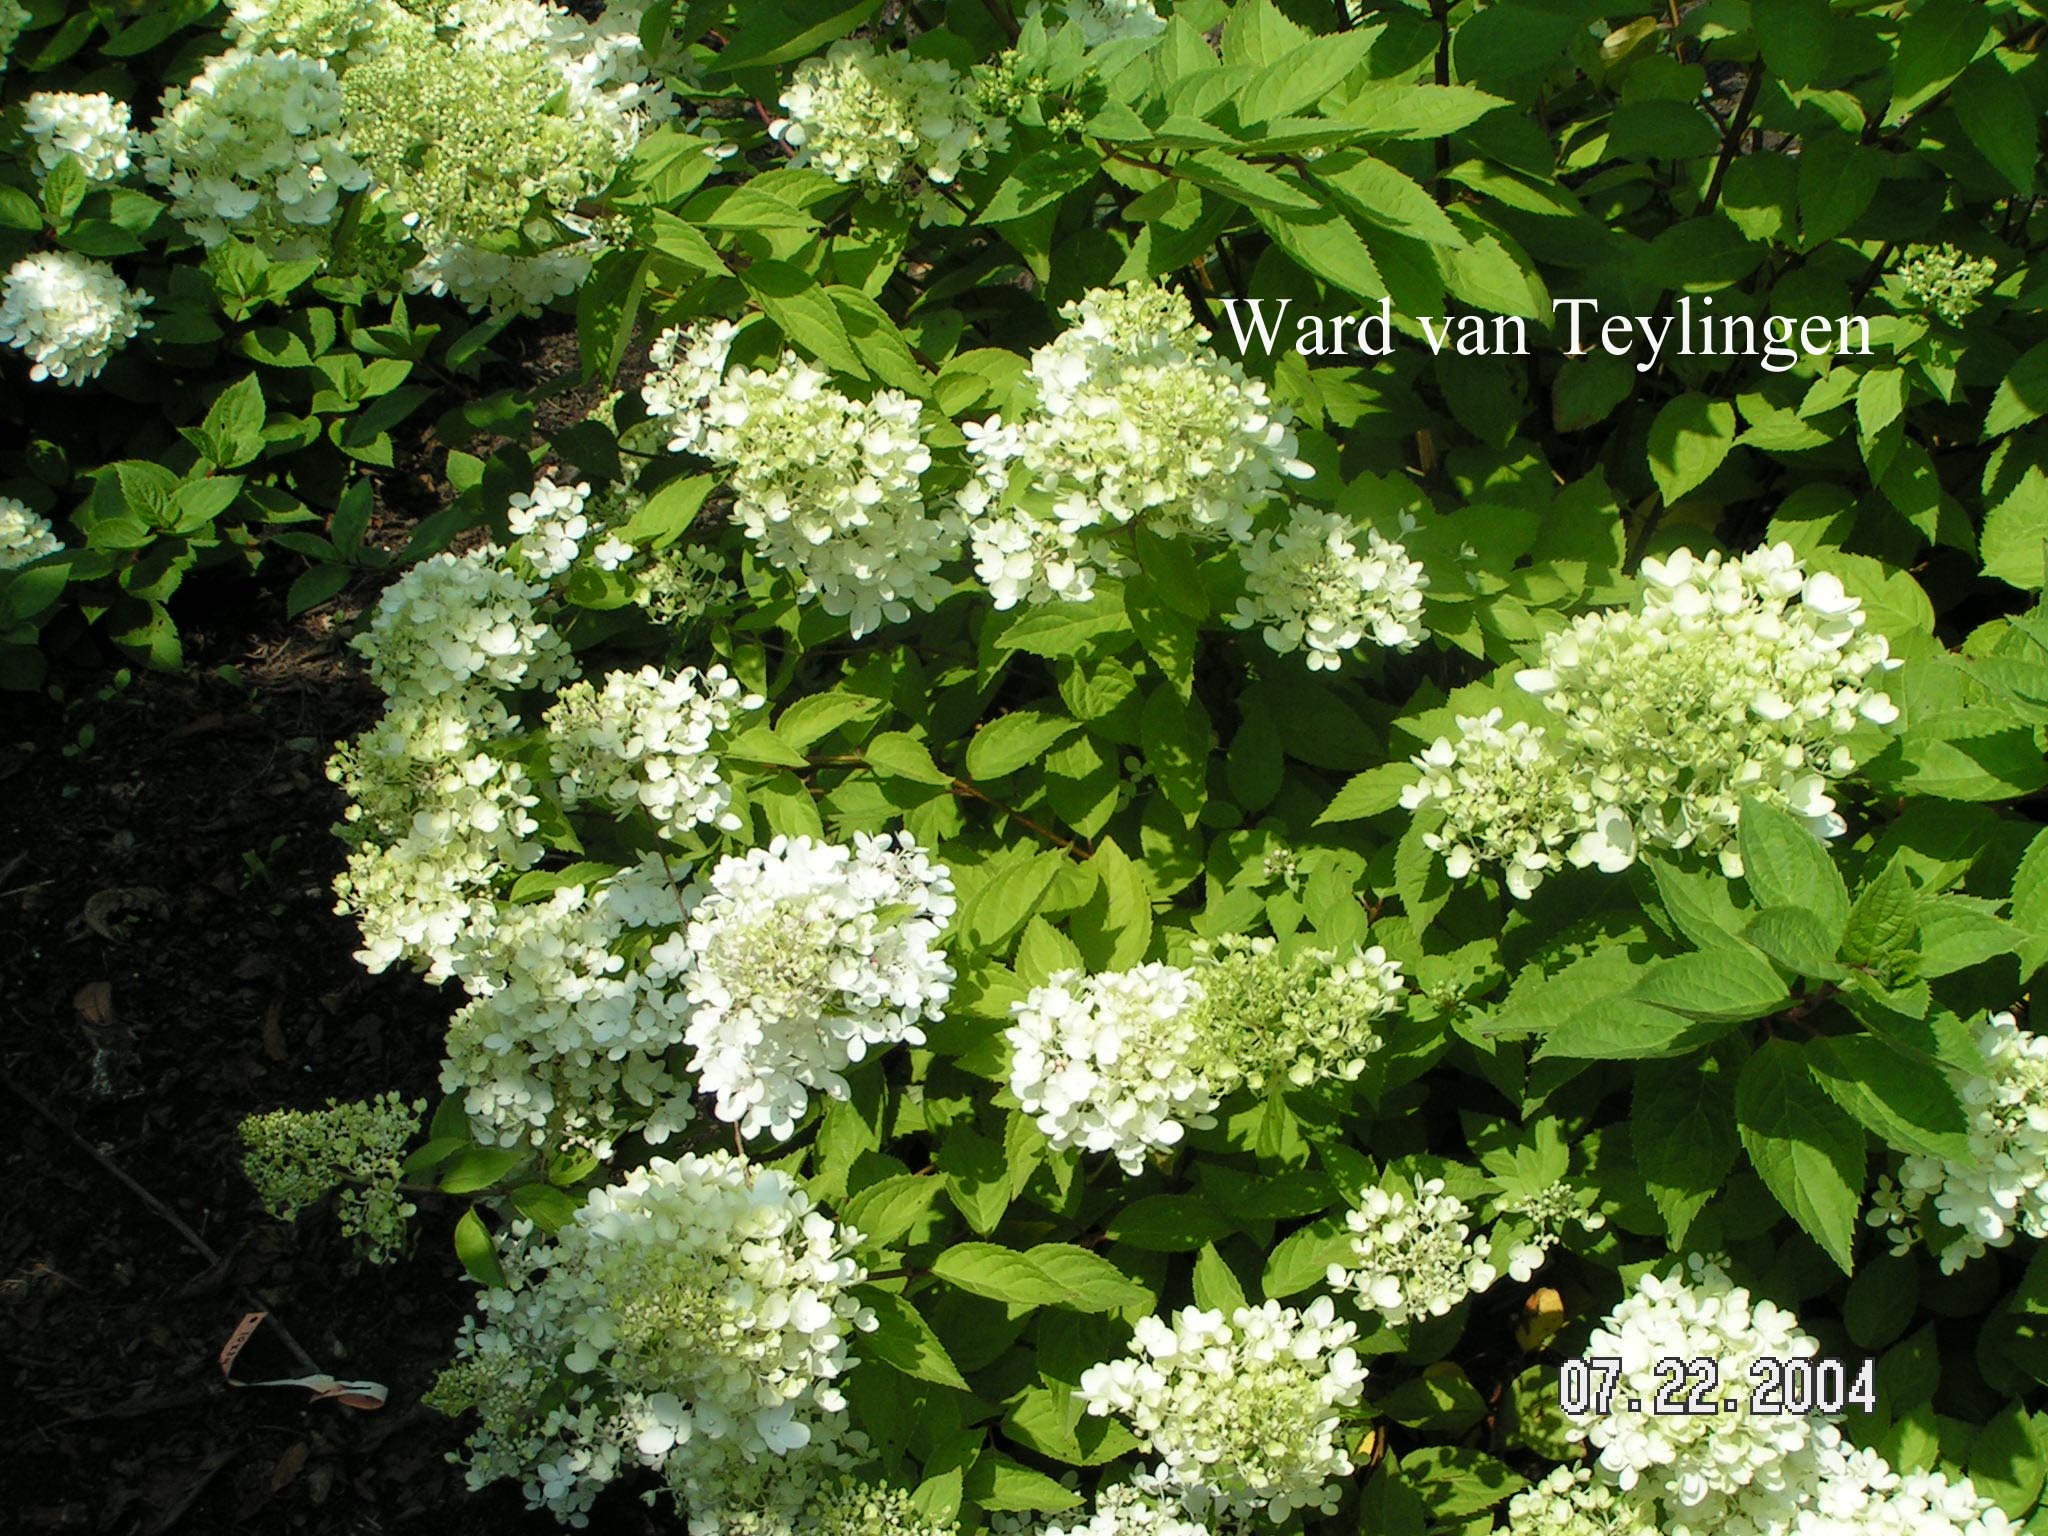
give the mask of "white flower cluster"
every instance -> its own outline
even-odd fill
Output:
[[[335,60],[358,51],[369,51],[383,45],[384,36],[401,17],[401,0],[234,0],[224,30],[229,41],[247,52],[288,50],[310,59]]]
[[[1595,1482],[1591,1469],[1558,1467],[1508,1502],[1505,1536],[1663,1536],[1647,1506],[1603,1482]]]
[[[342,82],[325,62],[292,53],[233,49],[212,59],[188,85],[166,89],[156,123],[144,142],[146,174],[170,195],[172,213],[195,238],[212,248],[234,235],[250,239],[273,255],[290,258],[311,257],[321,248],[320,232],[336,218],[341,194],[366,188],[371,174],[351,153],[344,137]]]
[[[20,0],[0,0],[0,78],[4,76],[11,53],[21,31],[30,19],[29,13]]]
[[[1156,36],[1165,30],[1166,25],[1149,0],[1061,0],[1050,13],[1044,0],[1033,0],[1023,13],[1026,20],[1037,19],[1050,29],[1058,25],[1062,17],[1080,28],[1085,46],[1091,49],[1112,41],[1141,40]]]
[[[1179,1506],[1129,1484],[1116,1484],[1100,1491],[1089,1518],[1069,1524],[1057,1520],[1037,1529],[1036,1536],[1212,1536],[1208,1525],[1191,1517]]]
[[[331,759],[327,773],[351,795],[344,832],[357,844],[335,886],[340,913],[357,917],[364,941],[356,959],[375,974],[402,960],[416,963],[437,983],[452,976],[456,943],[486,919],[492,908],[490,889],[501,874],[529,869],[541,856],[532,809],[539,799],[522,767],[487,750],[500,729],[470,716],[467,699],[445,695],[395,698],[378,724]]]
[[[1201,995],[1194,1012],[1201,1067],[1219,1099],[1241,1087],[1257,1093],[1280,1081],[1302,1088],[1324,1080],[1357,1081],[1370,1054],[1382,1044],[1373,1026],[1400,1008],[1405,985],[1400,963],[1389,958],[1382,947],[1355,948],[1341,961],[1334,950],[1307,947],[1283,959],[1273,939],[1235,936],[1197,945],[1192,975]]]
[[[148,323],[141,318],[142,309],[152,301],[147,293],[127,287],[109,264],[69,251],[50,251],[24,256],[9,269],[0,290],[0,340],[28,355],[32,380],[76,387],[99,375],[111,356]]]
[[[1423,776],[1403,793],[1403,805],[1441,809],[1445,824],[1427,838],[1455,879],[1481,861],[1504,864],[1510,892],[1520,899],[1565,864],[1618,873],[1647,846],[1715,853],[1726,875],[1742,873],[1734,832],[1744,797],[1788,808],[1824,838],[1844,830],[1829,788],[1856,767],[1848,739],[1863,724],[1888,725],[1899,715],[1889,698],[1868,684],[1896,664],[1883,637],[1865,632],[1863,607],[1831,572],[1806,573],[1791,547],[1781,543],[1732,560],[1680,550],[1664,561],[1645,560],[1642,608],[1588,614],[1543,641],[1542,666],[1521,671],[1516,682],[1559,718],[1557,731],[1500,726],[1499,712],[1459,721],[1461,740],[1442,738],[1414,761]]]
[[[1281,655],[1305,650],[1309,670],[1337,670],[1345,656],[1369,640],[1379,648],[1411,650],[1425,635],[1421,614],[1428,580],[1420,562],[1409,558],[1403,546],[1334,512],[1294,507],[1281,531],[1261,530],[1241,555],[1247,591],[1228,621],[1238,629],[1260,628],[1268,645]]]
[[[1253,514],[1276,495],[1284,479],[1308,476],[1285,410],[1271,402],[1264,386],[1210,347],[1184,296],[1163,286],[1137,284],[1092,291],[1061,309],[1070,328],[1032,355],[1029,376],[1031,398],[1015,424],[996,417],[967,431],[977,475],[962,494],[979,575],[1001,609],[1021,602],[1088,598],[1098,573],[1120,572],[1126,563],[1110,537],[1135,521],[1161,535],[1243,540],[1250,536]]]
[[[1499,1199],[1494,1203],[1501,1214],[1522,1219],[1527,1225],[1525,1232],[1510,1235],[1497,1229],[1492,1240],[1497,1250],[1504,1240],[1508,1241],[1506,1270],[1517,1282],[1526,1282],[1543,1263],[1551,1249],[1563,1242],[1567,1229],[1574,1224],[1590,1234],[1605,1227],[1607,1219],[1595,1209],[1598,1199],[1597,1191],[1579,1189],[1561,1180],[1524,1194]]]
[[[47,519],[34,513],[26,504],[13,497],[0,496],[0,570],[13,570],[61,550],[65,547]]]
[[[632,673],[610,672],[599,689],[586,680],[568,686],[545,714],[550,757],[566,809],[588,798],[619,812],[644,810],[660,833],[673,838],[700,824],[736,832],[742,823],[729,809],[732,792],[721,776],[712,743],[740,714],[762,707],[762,697],[745,692],[723,665],[701,672],[691,667],[669,677],[650,665]]]
[[[841,183],[864,182],[917,194],[927,205],[937,201],[927,184],[951,184],[964,169],[978,169],[1007,144],[1008,124],[981,112],[970,81],[942,59],[916,58],[900,50],[880,50],[865,40],[842,39],[824,55],[800,63],[779,98],[784,115],[769,126],[771,135],[791,150],[797,166],[814,165]]]
[[[1501,865],[1508,889],[1519,900],[1530,896],[1548,873],[1563,868],[1584,821],[1579,796],[1562,761],[1550,752],[1544,731],[1519,721],[1503,727],[1503,711],[1496,708],[1479,717],[1456,716],[1459,739],[1440,738],[1413,761],[1422,776],[1402,791],[1401,803],[1410,810],[1432,805],[1444,811],[1444,825],[1424,835],[1425,845],[1442,856],[1451,879],[1462,879],[1480,864]]]
[[[726,857],[686,897],[690,918],[680,941],[690,958],[682,981],[693,1009],[684,1038],[703,1091],[714,1096],[717,1117],[737,1124],[741,1135],[791,1136],[814,1091],[843,1099],[848,1091],[843,1072],[877,1046],[923,1043],[922,1022],[939,1018],[955,975],[939,942],[955,907],[951,877],[905,834],[858,837],[852,847],[779,836],[766,848]]]
[[[1178,1145],[1187,1129],[1212,1125],[1211,1113],[1229,1093],[1282,1082],[1303,1086],[1321,1080],[1355,1081],[1380,1042],[1373,1025],[1399,1007],[1404,984],[1400,966],[1379,947],[1358,948],[1340,962],[1334,951],[1309,948],[1283,959],[1272,939],[1232,937],[1199,946],[1188,968],[1153,962],[1125,971],[1086,976],[1070,970],[1057,973],[1013,1005],[1005,1036],[1011,1055],[1008,1081],[1022,1108],[1056,1147],[1113,1153],[1127,1175],[1140,1173],[1147,1157]]]
[[[1589,1337],[1584,1354],[1622,1362],[1608,1411],[1574,1424],[1566,1433],[1596,1451],[1598,1468],[1625,1492],[1640,1489],[1676,1510],[1692,1508],[1711,1496],[1732,1497],[1753,1487],[1765,1492],[1781,1485],[1789,1459],[1806,1446],[1815,1425],[1807,1417],[1754,1411],[1748,1391],[1737,1394],[1735,1410],[1703,1415],[1655,1414],[1659,1362],[1666,1357],[1714,1359],[1722,1382],[1748,1384],[1752,1364],[1762,1357],[1780,1361],[1812,1357],[1821,1348],[1793,1314],[1737,1285],[1716,1262],[1694,1255],[1683,1268],[1645,1274]]]
[[[1645,1273],[1590,1337],[1584,1353],[1622,1362],[1611,1400],[1566,1432],[1599,1453],[1592,1466],[1573,1473],[1560,1468],[1510,1505],[1510,1530],[1516,1536],[1807,1536],[2009,1536],[2017,1527],[1967,1479],[1955,1483],[1939,1472],[1899,1473],[1877,1452],[1850,1446],[1827,1414],[1754,1414],[1745,1388],[1735,1408],[1702,1415],[1658,1414],[1628,1407],[1631,1402],[1650,1404],[1670,1373],[1657,1370],[1664,1358],[1712,1359],[1721,1382],[1747,1384],[1752,1361],[1811,1358],[1820,1347],[1790,1313],[1736,1285],[1718,1262],[1696,1255],[1664,1275]]]
[[[1912,1245],[1915,1226],[1930,1203],[1934,1220],[1928,1230],[1940,1238],[1939,1259],[1945,1274],[1992,1249],[2008,1247],[2021,1234],[2034,1239],[2048,1238],[2048,1038],[2020,1029],[2013,1013],[1992,1013],[1977,1031],[1976,1042],[1990,1075],[1971,1075],[1957,1084],[1969,1121],[1970,1158],[1964,1163],[1915,1154],[1902,1160],[1896,1192],[1887,1178],[1866,1220],[1873,1226],[1892,1225],[1894,1250],[1904,1252]]]
[[[847,617],[855,637],[935,606],[951,589],[938,568],[958,552],[962,533],[957,516],[928,511],[919,480],[931,463],[917,402],[892,389],[858,402],[832,388],[825,374],[787,353],[775,370],[732,369],[707,399],[701,453],[727,471],[735,498],[733,515],[764,559],[797,578],[801,596],[815,596],[829,614]]]
[[[630,1465],[645,1465],[683,1482],[692,1462],[744,1456],[780,1457],[809,1443],[814,1416],[844,1408],[837,1381],[849,1365],[848,1340],[875,1323],[850,1292],[865,1274],[848,1252],[858,1235],[835,1226],[785,1174],[718,1153],[653,1160],[617,1185],[596,1190],[550,1245],[523,1234],[506,1257],[509,1283],[480,1296],[481,1319],[465,1323],[454,1362],[429,1398],[451,1414],[474,1410],[480,1421],[468,1439],[470,1486],[518,1478],[531,1504],[581,1524],[598,1492]]]
[[[629,1128],[657,1144],[694,1118],[690,1085],[668,1069],[667,1054],[681,1040],[689,1009],[680,980],[690,958],[674,933],[639,946],[645,952],[632,964],[621,956],[636,929],[671,929],[681,916],[683,898],[660,860],[650,857],[594,887],[567,885],[537,903],[478,903],[464,932],[447,945],[448,967],[473,998],[451,1021],[442,1076],[443,1091],[462,1095],[475,1137],[488,1144],[571,1143],[608,1159],[618,1135]]]
[[[208,246],[239,234],[287,257],[317,255],[343,192],[366,191],[392,228],[366,231],[367,273],[394,284],[408,261],[407,287],[451,295],[469,307],[530,312],[580,285],[605,243],[580,204],[604,189],[650,125],[675,114],[675,102],[652,75],[639,35],[647,0],[612,0],[593,21],[542,0],[237,0],[228,28],[233,45],[186,87],[169,90],[148,145],[147,172],[171,193],[175,215]]]
[[[44,176],[68,159],[76,160],[88,182],[110,182],[128,173],[137,143],[128,105],[103,93],[33,92],[23,104],[23,132],[35,148],[35,169]]]
[[[1239,1306],[1227,1317],[1222,1311],[1185,1307],[1168,1322],[1152,1316],[1138,1322],[1128,1357],[1091,1366],[1082,1376],[1077,1395],[1091,1415],[1124,1417],[1146,1452],[1161,1458],[1140,1487],[1176,1499],[1190,1514],[1236,1519],[1261,1513],[1277,1525],[1299,1510],[1335,1511],[1339,1480],[1353,1471],[1342,1430],[1342,1411],[1359,1403],[1367,1373],[1352,1345],[1357,1325],[1337,1320],[1331,1298],[1321,1296],[1300,1311],[1269,1300],[1259,1307]]]
[[[544,475],[529,492],[514,493],[508,500],[507,527],[515,539],[512,550],[540,580],[550,580],[565,573],[576,559],[592,524],[586,510],[591,490],[587,481],[565,486]]]
[[[696,452],[708,426],[705,409],[712,394],[722,380],[737,327],[727,319],[708,319],[664,330],[650,347],[649,368],[639,388],[649,416],[669,424],[668,450],[677,453]]]
[[[1220,1098],[1193,1061],[1200,1041],[1193,1012],[1201,996],[1199,985],[1186,970],[1155,962],[1130,970],[1084,977],[1076,971],[1061,971],[1012,1006],[1013,1020],[1005,1032],[1011,1052],[1010,1085],[1024,1113],[1032,1117],[1054,1147],[1113,1153],[1127,1174],[1137,1175],[1149,1154],[1178,1145],[1188,1126],[1206,1127]]]
[[[537,615],[535,604],[547,589],[523,580],[501,564],[502,550],[487,546],[460,555],[444,553],[410,568],[381,594],[367,631],[351,644],[367,660],[372,678],[388,695],[422,696],[478,689],[548,688],[575,671],[565,641]]]
[[[1446,1190],[1444,1179],[1415,1177],[1411,1191],[1368,1186],[1347,1216],[1352,1248],[1351,1264],[1332,1263],[1327,1278],[1333,1290],[1356,1292],[1360,1306],[1380,1314],[1394,1327],[1418,1318],[1442,1317],[1470,1295],[1485,1292],[1500,1277],[1492,1237],[1474,1236],[1471,1208]]]

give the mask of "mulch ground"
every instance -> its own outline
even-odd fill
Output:
[[[454,1209],[424,1209],[413,1253],[394,1267],[361,1266],[326,1211],[283,1226],[264,1215],[239,1170],[238,1122],[249,1112],[399,1091],[433,1101],[441,1039],[454,999],[404,975],[368,976],[353,959],[353,925],[331,912],[339,796],[321,771],[333,742],[369,721],[379,702],[340,642],[333,609],[287,626],[274,592],[244,611],[184,614],[191,666],[177,678],[139,673],[123,687],[99,673],[62,698],[0,698],[0,1065],[9,1167],[0,1192],[0,1454],[8,1530],[162,1536],[172,1531],[519,1533],[557,1529],[503,1486],[472,1496],[446,1458],[459,1429],[418,1401],[442,1361],[470,1293],[448,1246]],[[388,1384],[389,1406],[361,1413],[293,1389],[230,1390],[215,1361],[240,1318],[266,1308],[325,1372]],[[246,1379],[304,1374],[272,1324],[258,1328],[235,1370]],[[653,1529],[639,1505],[622,1493],[598,1510],[598,1531]],[[219,1262],[210,1260],[109,1169],[119,1169],[182,1220]]]

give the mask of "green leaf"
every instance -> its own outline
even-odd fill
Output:
[[[1735,1093],[1739,1135],[1755,1169],[1780,1203],[1846,1274],[1853,1270],[1853,1246],[1866,1168],[1864,1130],[1817,1085],[1800,1048],[1786,1040],[1767,1040],[1743,1068]]]
[[[829,370],[864,379],[869,373],[849,335],[840,311],[816,280],[796,266],[776,261],[754,262],[741,273],[741,279],[764,312],[794,345],[808,352]]]
[[[1916,716],[1894,750],[1871,764],[1870,777],[1902,791],[1960,801],[1996,801],[2028,795],[2048,786],[2048,761],[2043,758],[2035,726],[1994,704],[1954,708]]]
[[[1733,1079],[1718,1060],[1707,1057],[1666,1062],[1645,1062],[1636,1072],[1629,1129],[1636,1165],[1664,1221],[1674,1249],[1682,1244],[1694,1218],[1725,1182],[1735,1163],[1738,1147]]]
[[[1107,1233],[1112,1239],[1146,1251],[1175,1253],[1197,1251],[1233,1230],[1232,1218],[1199,1195],[1149,1195],[1133,1202],[1107,1224]]]
[[[1334,194],[1342,208],[1356,219],[1429,244],[1461,249],[1470,242],[1422,186],[1388,164],[1353,151],[1312,164],[1313,180]]]
[[[734,736],[724,749],[724,757],[744,762],[787,767],[808,767],[809,763],[805,755],[790,747],[768,725],[755,725]]]
[[[1287,178],[1220,151],[1209,149],[1183,159],[1177,167],[1178,174],[1249,207],[1280,211],[1319,210],[1323,205],[1294,179]]]
[[[552,1234],[558,1232],[571,1221],[581,1205],[580,1201],[553,1185],[542,1182],[523,1185],[511,1192],[510,1199],[515,1209],[543,1231]]]
[[[1742,1021],[1765,1017],[1790,1001],[1787,989],[1770,963],[1745,946],[1724,946],[1657,962],[1632,991],[1632,997],[1694,1019]]]
[[[1185,698],[1170,683],[1160,683],[1147,698],[1140,719],[1140,736],[1146,762],[1167,800],[1188,817],[1199,812],[1207,796],[1207,762],[1213,742],[1207,713],[1197,698]]]
[[[1840,980],[1846,974],[1836,960],[1838,941],[1833,930],[1808,908],[1787,906],[1767,908],[1753,915],[1743,930],[1744,939],[1775,961],[1799,975],[1822,980]]]
[[[618,531],[618,537],[625,543],[663,548],[672,543],[692,527],[705,501],[717,482],[711,475],[672,478],[650,495]]]
[[[982,727],[967,744],[966,763],[970,776],[981,782],[1001,778],[1033,763],[1077,730],[1076,722],[1064,716],[1024,708],[1002,716]]]
[[[1902,858],[1895,857],[1857,893],[1841,944],[1841,957],[1849,964],[1859,966],[1880,965],[1891,956],[1911,946],[1917,931],[1919,901]]]
[[[647,255],[619,249],[601,257],[577,296],[577,323],[579,347],[585,378],[611,380],[616,374],[630,345],[643,301],[651,258]]]
[[[1089,1415],[1074,1388],[1061,1381],[1051,1385],[1028,1388],[1013,1400],[1003,1419],[1003,1428],[1010,1439],[1040,1454],[1071,1466],[1097,1466],[1136,1450],[1139,1443],[1120,1422]]]
[[[1971,1443],[1968,1470],[1973,1487],[2014,1521],[2024,1520],[2036,1507],[2048,1478],[2048,1416],[2030,1413],[2022,1403],[2010,1403],[1979,1431]]]
[[[1105,837],[1097,844],[1089,862],[1098,879],[1099,912],[1093,899],[1083,914],[1088,926],[1075,929],[1082,947],[1101,970],[1125,970],[1142,962],[1150,944],[1153,928],[1151,897],[1140,869],[1113,838]]]
[[[1827,64],[1833,33],[1833,19],[1826,0],[1750,0],[1751,22],[1764,63],[1772,75],[1789,87],[1802,88],[1814,84]]]
[[[1087,147],[1075,144],[1056,144],[1030,154],[1011,171],[973,222],[991,224],[1026,217],[1094,179],[1102,164],[1099,156]]]
[[[1355,775],[1349,780],[1317,818],[1318,825],[1365,819],[1392,809],[1399,804],[1402,790],[1417,780],[1416,770],[1407,763],[1387,763]]]
[[[1015,968],[1020,980],[1032,985],[1042,984],[1061,971],[1086,971],[1086,961],[1077,946],[1042,917],[1034,915],[1027,924],[1016,955]]]
[[[1570,1017],[1543,1036],[1538,1057],[1589,1060],[1631,1060],[1654,1059],[1693,1049],[1716,1031],[1703,1027],[1698,1021],[1629,997],[1612,997],[1593,1004]]]
[[[935,763],[925,742],[907,732],[891,731],[881,733],[870,739],[862,749],[862,755],[868,766],[881,776],[937,786],[951,786],[953,777]]]
[[[1116,1312],[1150,1306],[1154,1299],[1152,1292],[1133,1280],[1109,1260],[1089,1250],[1068,1244],[1042,1243],[1029,1250],[1027,1255],[1048,1275],[1061,1294],[1054,1303],[1069,1309],[1088,1312]]]
[[[1950,975],[1999,956],[2017,953],[2022,939],[2019,930],[1996,915],[1992,903],[1962,895],[1942,895],[1926,903],[1919,914],[1918,974],[1927,980]]]
[[[1438,818],[1419,815],[1412,817],[1397,847],[1395,859],[1395,890],[1417,935],[1424,932],[1449,899],[1451,884],[1442,860],[1423,840],[1440,823]]]
[[[1733,405],[1695,392],[1673,398],[1660,410],[1651,427],[1648,441],[1651,472],[1668,506],[1708,479],[1722,465],[1735,441],[1736,419]]]
[[[1987,439],[2002,435],[2039,418],[2048,410],[2048,341],[2031,347],[2017,359],[1998,386],[1984,420],[1983,435]],[[2038,482],[2042,474],[2037,467],[2029,466],[2026,475]],[[2028,499],[2038,502],[2038,496]]]
[[[985,1451],[975,1460],[965,1479],[964,1496],[988,1511],[1060,1512],[1082,1503],[1082,1497],[1051,1478],[994,1451]]]
[[[1150,1294],[1102,1257],[1071,1245],[1045,1244],[1023,1252],[991,1243],[967,1242],[950,1247],[933,1262],[933,1275],[961,1289],[1011,1305],[1027,1307],[1054,1306],[1081,1312],[1110,1312],[1150,1302]]]
[[[472,1208],[464,1212],[454,1227],[454,1245],[457,1256],[464,1270],[477,1285],[489,1289],[502,1288],[506,1283],[506,1277],[497,1256],[494,1243],[476,1210]]]
[[[1949,1079],[1905,1058],[1871,1035],[1826,1036],[1811,1042],[1805,1058],[1815,1080],[1829,1096],[1894,1149],[1967,1165],[1971,1160],[1968,1119]]]
[[[1686,869],[1665,860],[1657,859],[1648,861],[1660,905],[1682,936],[1700,949],[1728,946],[1742,930],[1743,918],[1733,904],[1728,883],[1716,876]]]
[[[1738,827],[1738,843],[1747,884],[1762,907],[1791,906],[1811,912],[1832,936],[1841,935],[1851,906],[1845,884],[1823,842],[1802,821],[1779,808],[1750,798],[1744,802]]]
[[[846,1201],[838,1216],[843,1225],[860,1231],[865,1248],[876,1251],[892,1247],[921,1230],[941,1189],[941,1180],[927,1176],[907,1174],[885,1178],[856,1192]]]
[[[1126,607],[1131,627],[1145,650],[1184,697],[1192,696],[1196,628],[1185,613],[1178,611],[1178,606],[1157,590],[1150,578],[1142,574],[1133,578],[1126,589]]]
[[[2013,880],[2009,912],[2011,921],[2021,933],[2022,975],[2030,977],[2048,958],[2048,829],[2036,834],[2017,866]]]
[[[1323,1218],[1288,1235],[1270,1252],[1261,1281],[1264,1298],[1281,1299],[1326,1283],[1328,1268],[1334,1263],[1352,1263],[1354,1258],[1351,1236],[1340,1218]]]
[[[1367,247],[1346,218],[1331,210],[1318,216],[1253,209],[1254,217],[1277,247],[1308,272],[1332,286],[1338,293],[1362,299],[1378,299],[1389,292]]]
[[[349,583],[352,573],[348,566],[336,564],[314,565],[294,579],[286,595],[287,617],[295,618],[332,599]]]
[[[740,24],[734,29],[724,49],[710,56],[710,67],[720,72],[787,63],[818,51],[831,42],[850,34],[881,9],[882,0],[801,0],[750,0]]]
[[[2023,590],[2040,591],[2048,582],[2048,476],[2031,466],[2011,492],[1986,513],[1980,547],[1985,574]],[[2040,399],[2048,400],[2048,346],[2035,349],[2043,355],[2043,370]]]
[[[502,1182],[528,1159],[529,1149],[523,1146],[507,1147],[487,1147],[471,1145],[442,1165],[438,1181],[441,1191],[451,1194],[468,1194],[488,1189]]]
[[[1524,1480],[1509,1469],[1506,1464],[1478,1450],[1432,1444],[1409,1452],[1400,1460],[1403,1479],[1413,1489],[1434,1521],[1447,1522],[1494,1507],[1525,1486]]]
[[[877,1323],[875,1330],[862,1336],[862,1353],[912,1378],[964,1391],[969,1390],[952,1358],[919,1311],[905,1297],[871,1286],[863,1286],[857,1291],[863,1303],[874,1311]]]
[[[1061,872],[1063,860],[1058,852],[1045,852],[1010,861],[1006,868],[979,891],[963,911],[961,925],[986,947],[999,948],[1028,920]]]
[[[1970,142],[2021,196],[2032,194],[2039,141],[2039,114],[2023,86],[1992,56],[1971,65],[1951,98]]]
[[[1933,99],[1970,65],[1990,34],[1989,12],[1978,0],[1923,0],[1900,25],[1893,77],[1893,92],[1886,122],[1896,122]]]
[[[1099,595],[1088,603],[1053,603],[1031,608],[994,641],[994,648],[1000,651],[1019,650],[1045,658],[1057,658],[1075,654],[1098,637],[1125,627],[1127,619],[1120,607]]]
[[[976,1233],[986,1237],[999,1225],[1011,1201],[1011,1187],[1002,1147],[992,1140],[960,1126],[949,1133],[936,1154],[935,1161],[945,1179],[949,1197]]]
[[[1205,1309],[1222,1310],[1227,1316],[1248,1302],[1240,1281],[1212,1244],[1204,1244],[1193,1271],[1192,1285],[1195,1304]]]
[[[1884,162],[1882,155],[1858,145],[1844,134],[1818,136],[1801,153],[1797,180],[1801,247],[1809,251],[1843,234],[1870,208],[1880,183]]]
[[[1355,126],[1371,137],[1410,140],[1444,138],[1507,104],[1503,99],[1464,85],[1392,84],[1371,81],[1348,102],[1337,107],[1332,115],[1338,121]]]

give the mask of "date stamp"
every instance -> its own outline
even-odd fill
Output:
[[[1826,1357],[1758,1357],[1750,1364],[1747,1382],[1722,1382],[1719,1362],[1711,1357],[1665,1356],[1655,1364],[1655,1384],[1624,1392],[1625,1368],[1618,1357],[1590,1356],[1561,1363],[1558,1404],[1566,1415],[1577,1418],[1604,1417],[1619,1411],[1666,1416],[1705,1416],[1744,1413],[1762,1416],[1802,1416],[1813,1413],[1838,1414],[1854,1409],[1867,1413],[1876,1409],[1875,1362],[1869,1358],[1854,1364]]]

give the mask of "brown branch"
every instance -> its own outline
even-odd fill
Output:
[[[1724,132],[1721,148],[1700,208],[1701,215],[1712,214],[1717,204],[1727,172],[1739,149],[1741,136],[1746,128],[1762,83],[1763,66],[1760,58],[1749,65],[1744,91]]]
[[[1019,40],[1021,33],[1017,20],[1006,0],[983,0],[984,7],[995,22],[1005,33],[1009,42],[1014,44]]]
[[[958,798],[975,800],[985,804],[1009,817],[1032,832],[1067,852],[1084,858],[1092,855],[1092,849],[1061,836],[994,798],[970,782],[956,778],[950,783],[951,792]]]

